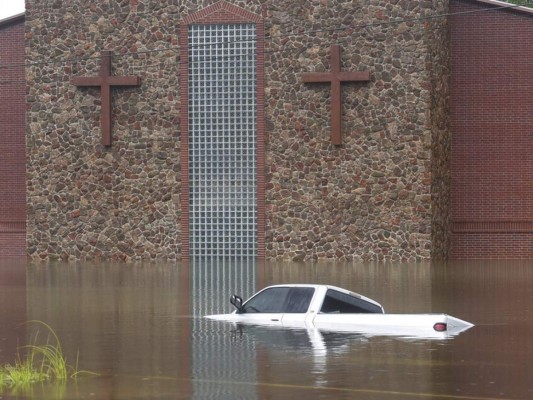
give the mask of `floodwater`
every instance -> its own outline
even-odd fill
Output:
[[[31,341],[39,324],[26,321],[42,321],[54,328],[69,363],[74,365],[78,356],[78,369],[91,371],[99,375],[83,375],[63,383],[35,384],[29,388],[3,389],[0,399],[262,399],[476,399],[533,399],[533,266],[524,262],[469,262],[442,264],[320,264],[209,262],[186,265],[177,263],[119,264],[60,263],[44,264],[5,260],[0,262],[0,364],[14,363],[18,347]],[[247,297],[267,284],[296,282],[327,283],[347,288],[380,301],[387,312],[444,312],[477,325],[451,340],[430,340],[371,336],[354,333],[325,333],[317,335],[304,330],[278,329],[253,326],[236,327],[228,323],[206,320],[202,315],[232,311],[227,298],[234,293]]]

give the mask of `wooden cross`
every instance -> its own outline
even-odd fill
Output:
[[[331,138],[333,145],[338,145],[342,144],[341,131],[342,133],[341,110],[341,82],[358,82],[369,81],[369,71],[358,71],[354,72],[346,71],[341,71],[340,52],[340,45],[331,45],[330,64],[331,72],[323,72],[305,73],[301,76],[304,83],[316,83],[331,82]]]
[[[72,78],[71,83],[77,86],[83,86],[100,87],[101,93],[101,120],[102,142],[104,146],[111,146],[112,105],[111,102],[111,86],[136,86],[140,85],[140,77],[136,76],[111,76],[111,51],[102,51],[101,60],[100,72],[98,76],[84,77],[76,77]]]

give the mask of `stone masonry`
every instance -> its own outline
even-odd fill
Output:
[[[227,0],[232,4],[263,17],[265,26],[264,48],[265,182],[265,256],[269,259],[409,260],[446,258],[448,235],[449,161],[447,102],[448,53],[446,20],[423,18],[448,11],[447,1],[431,0],[275,0]],[[183,17],[216,3],[208,0],[102,0],[88,3],[80,0],[31,0],[27,2],[26,37],[28,95],[27,138],[28,255],[43,259],[179,259],[181,254],[181,203],[180,90],[186,77],[180,76],[179,37]],[[340,44],[343,70],[369,70],[370,82],[343,84],[343,145],[331,145],[329,84],[304,84],[300,76],[305,72],[329,72],[330,45]],[[100,128],[100,93],[98,88],[78,88],[70,83],[71,77],[98,75],[100,50],[113,51],[112,75],[140,75],[141,86],[113,89],[112,147],[102,147]]]
[[[267,153],[267,257],[301,259],[411,260],[431,258],[432,253],[442,255],[443,233],[447,228],[447,207],[437,192],[448,190],[440,177],[446,176],[446,154],[440,152],[446,137],[439,134],[446,130],[446,91],[434,92],[445,86],[447,54],[443,40],[446,33],[445,20],[412,21],[419,18],[446,11],[447,7],[442,1],[384,1],[358,2],[308,1],[302,2],[278,1],[267,8],[266,30],[273,39],[266,42],[266,113],[268,138]],[[330,103],[328,85],[304,85],[299,77],[303,71],[329,71],[329,43],[339,43],[342,48],[342,65],[345,70],[370,70],[370,83],[343,84],[343,146],[337,147],[329,143],[329,117]],[[398,19],[408,20],[401,23],[392,23]],[[298,32],[314,32],[304,36]]]

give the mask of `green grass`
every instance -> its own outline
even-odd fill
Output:
[[[74,379],[81,373],[91,373],[86,371],[79,371],[77,368],[77,359],[75,366],[67,365],[67,360],[63,353],[59,339],[51,327],[42,321],[31,321],[29,322],[45,328],[47,332],[46,344],[38,344],[39,334],[39,329],[30,340],[31,344],[20,347],[13,365],[8,364],[0,367],[0,392],[7,388],[27,388],[34,383],[48,381],[53,381],[61,383],[65,383],[70,377]],[[21,349],[26,353],[23,357],[20,353]]]
[[[34,365],[34,359],[32,353],[25,360],[21,360],[18,355],[14,365],[6,365],[0,368],[0,388],[17,386],[24,387],[36,382],[40,382],[45,380],[49,377],[42,370]]]

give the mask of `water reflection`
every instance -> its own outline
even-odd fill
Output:
[[[26,264],[3,261],[0,266],[0,363],[12,362],[17,346],[30,337],[30,329],[23,322],[32,319],[44,321],[52,326],[59,336],[68,359],[74,361],[79,350],[79,368],[99,372],[98,378],[85,377],[61,387],[51,385],[35,386],[25,397],[54,399],[67,398],[161,399],[276,399],[308,397],[326,399],[382,399],[415,398],[467,399],[479,398],[522,399],[533,398],[532,371],[533,342],[529,333],[533,327],[533,309],[532,267],[525,263],[457,263],[445,265],[320,264],[209,262],[124,265],[76,263]],[[348,288],[378,300],[388,312],[444,312],[475,323],[476,327],[450,341],[438,342],[381,337],[368,337],[347,333],[327,333],[310,330],[271,329],[250,326],[240,327],[201,318],[206,314],[230,312],[229,296],[235,292],[247,297],[265,285],[296,282],[325,283]],[[0,399],[16,397],[4,392]]]
[[[25,261],[15,260],[0,260],[0,365],[14,362],[16,355],[16,350],[20,340],[24,338],[26,334],[24,323],[27,321],[26,308],[26,265]]]
[[[476,326],[473,334],[460,337],[450,346],[446,347],[435,353],[434,376],[434,386],[443,392],[451,379],[458,382],[460,386],[459,393],[466,396],[480,396],[502,398],[533,398],[533,340],[530,335],[533,328],[533,266],[530,262],[514,262],[510,263],[471,261],[457,263],[447,268],[442,268],[434,272],[432,282],[434,304],[441,307],[446,306],[452,312],[462,312],[476,321]],[[455,365],[453,369],[446,368],[448,364]]]
[[[243,340],[238,342],[222,328],[211,325],[203,316],[217,312],[222,308],[229,309],[229,293],[243,293],[248,297],[256,291],[256,266],[255,261],[247,260],[232,261],[224,260],[195,260],[190,262],[192,311],[194,316],[191,341],[191,387],[194,398],[203,399],[228,397],[235,398],[256,399],[254,385],[234,387],[234,385],[221,385],[221,382],[233,382],[238,381],[253,382],[257,380],[254,355],[255,349],[253,341]]]
[[[189,346],[180,347],[181,354],[178,358],[174,345],[183,340],[188,343],[191,326],[188,273],[187,269],[158,265],[114,265],[61,264],[31,265],[27,271],[27,313],[29,319],[44,321],[53,327],[60,338],[68,360],[75,360],[79,349],[81,368],[97,372],[103,376],[98,381],[98,388],[92,388],[90,382],[83,380],[79,385],[89,385],[89,392],[128,398],[155,398],[158,392],[158,382],[138,386],[131,383],[154,375],[189,371]],[[119,375],[123,379],[114,379]],[[178,384],[173,382],[177,390]]]

